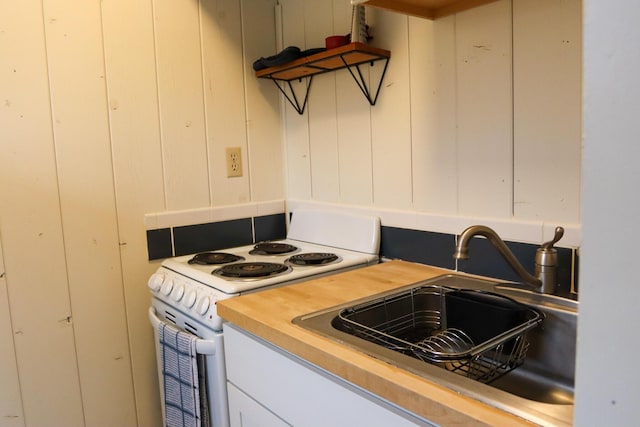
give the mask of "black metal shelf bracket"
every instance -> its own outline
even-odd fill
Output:
[[[363,64],[349,65],[345,60],[343,56],[341,58],[345,66],[364,95],[372,106],[376,103],[382,84],[384,77],[386,73],[389,60],[389,58],[384,58],[384,67],[381,75],[377,85],[377,88],[373,97],[370,91],[362,74],[360,67]],[[370,61],[370,66],[374,65],[375,61]],[[353,69],[357,70],[357,76],[354,72]]]
[[[375,105],[386,73],[389,61],[389,56],[380,56],[370,60],[349,64],[345,58],[345,54],[338,54],[343,66],[337,68],[333,67],[328,68],[317,65],[313,63],[308,63],[304,65],[307,68],[313,68],[314,70],[312,74],[291,79],[280,79],[270,74],[262,77],[271,79],[285,98],[300,115],[304,114],[305,109],[308,103],[309,94],[314,75],[322,74],[346,68],[349,72],[357,85],[368,101],[371,106]],[[372,87],[371,82],[368,86],[361,69],[361,65],[368,64],[373,67],[377,61],[384,61],[384,67],[374,92],[370,91]],[[300,99],[290,81],[297,80],[301,82],[303,78],[306,79],[305,91],[302,103],[300,103]]]
[[[276,86],[284,96],[287,100],[301,116],[304,112],[305,108],[307,104],[309,92],[313,78],[313,76],[308,76],[304,98],[301,105],[293,87],[290,81],[282,81],[279,84],[279,80],[273,79],[272,80]]]

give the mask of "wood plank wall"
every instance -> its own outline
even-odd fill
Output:
[[[150,300],[145,281],[158,265],[147,261],[144,213],[280,199],[284,197],[283,171],[277,90],[267,82],[256,82],[250,65],[258,56],[275,51],[274,0],[83,1],[29,0],[0,3],[0,224],[0,340],[0,426],[160,426],[161,422],[152,332],[146,314]],[[242,147],[244,177],[227,179],[223,153],[228,146]]]
[[[13,427],[24,426],[24,421],[22,418],[22,406],[20,396],[20,387],[16,362],[16,358],[8,296],[2,250],[2,246],[0,243],[0,340],[1,344],[0,349],[0,378],[2,378],[2,387],[0,387],[0,413],[3,417],[2,425],[6,427]]]
[[[285,124],[289,198],[421,211],[442,215],[580,224],[581,90],[581,0],[502,0],[434,21],[371,8],[365,9],[374,39],[370,43],[393,52],[377,105],[370,108],[346,70],[317,77],[313,82],[308,109],[303,117],[287,108]],[[301,44],[306,48],[322,46],[326,35],[348,33],[349,2],[333,1],[333,12],[308,13],[319,9],[318,1],[281,0],[284,17],[284,45]]]

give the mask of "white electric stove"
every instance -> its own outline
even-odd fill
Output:
[[[158,346],[158,326],[168,325],[198,337],[196,346],[206,359],[206,385],[201,386],[208,391],[207,417],[203,417],[202,425],[218,427],[229,426],[226,389],[226,377],[223,351],[222,320],[217,314],[216,302],[248,293],[291,284],[310,279],[379,263],[380,222],[377,217],[354,215],[335,212],[301,210],[293,212],[286,239],[166,259],[147,282],[152,295],[149,317],[156,330],[156,342]],[[162,369],[159,365],[161,382],[163,378]],[[164,391],[160,392],[164,407]]]
[[[222,321],[216,314],[215,305],[216,301],[277,285],[290,284],[313,277],[340,272],[377,263],[379,259],[380,223],[377,217],[349,215],[340,213],[311,211],[298,211],[293,213],[286,239],[233,248],[166,259],[156,273],[151,276],[148,283],[154,297],[215,330],[222,330]]]

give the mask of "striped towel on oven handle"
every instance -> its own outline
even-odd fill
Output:
[[[158,335],[160,343],[160,359],[162,363],[162,372],[165,407],[165,417],[166,427],[201,427],[197,356],[196,351],[196,337],[162,322],[158,327]]]

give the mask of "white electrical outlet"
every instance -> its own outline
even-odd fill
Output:
[[[242,170],[242,166],[241,147],[226,147],[226,159],[227,177],[240,177],[243,175]]]

